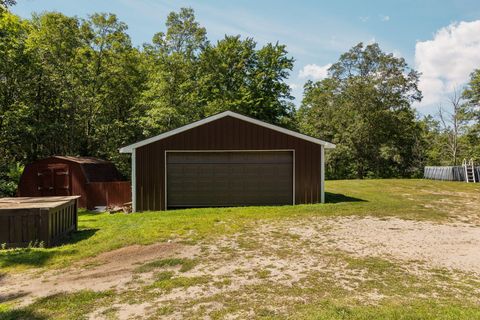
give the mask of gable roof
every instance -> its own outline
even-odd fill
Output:
[[[224,112],[214,115],[178,128],[144,140],[123,147],[119,149],[119,153],[132,153],[134,149],[166,138],[205,124],[206,124],[225,117],[232,117],[238,119],[260,126],[279,132],[304,140],[312,142],[316,144],[322,145],[327,149],[331,149],[336,148],[334,144],[322,140],[303,134],[271,124],[249,117],[230,111],[224,111]]]
[[[104,182],[119,181],[123,181],[124,179],[113,163],[109,161],[92,157],[85,157],[63,156],[52,156],[38,161],[40,162],[55,163],[55,159],[66,161],[78,164],[88,183],[89,182]]]

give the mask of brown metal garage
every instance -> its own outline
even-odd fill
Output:
[[[324,149],[334,148],[333,144],[229,111],[227,111],[122,148],[120,152],[132,154],[132,201],[134,211],[157,210],[165,210],[169,208],[189,207],[268,205],[279,205],[324,202]]]

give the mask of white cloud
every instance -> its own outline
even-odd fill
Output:
[[[288,84],[291,89],[291,90],[295,90],[301,88],[301,85],[293,83],[290,83]]]
[[[393,49],[392,53],[394,57],[398,58],[402,58],[403,56],[400,50],[396,49]]]
[[[360,21],[364,22],[365,23],[366,22],[371,18],[368,16],[361,16],[359,17]]]
[[[456,89],[460,88],[468,82],[470,73],[475,69],[480,67],[480,20],[476,20],[478,21],[454,23],[437,31],[432,40],[417,42],[415,50],[415,61],[416,69],[422,73],[420,80],[419,87],[422,92],[424,97],[421,105],[425,106],[443,103],[450,94]]]
[[[314,64],[309,64],[305,66],[300,70],[299,74],[299,78],[309,78],[313,80],[320,80],[326,78],[328,75],[328,70],[331,66],[333,64],[328,64],[321,66]]]
[[[384,22],[386,22],[390,20],[390,16],[386,15],[380,15],[380,20]]]

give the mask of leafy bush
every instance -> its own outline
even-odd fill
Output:
[[[22,164],[17,162],[17,163],[10,164],[4,167],[5,168],[0,168],[0,197],[9,196],[15,196],[16,192],[20,178],[23,172],[24,168]]]

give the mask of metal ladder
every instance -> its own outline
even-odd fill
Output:
[[[463,162],[463,166],[465,170],[465,181],[468,183],[476,183],[475,170],[473,159],[470,159],[468,163],[467,164],[467,159],[464,159]]]

